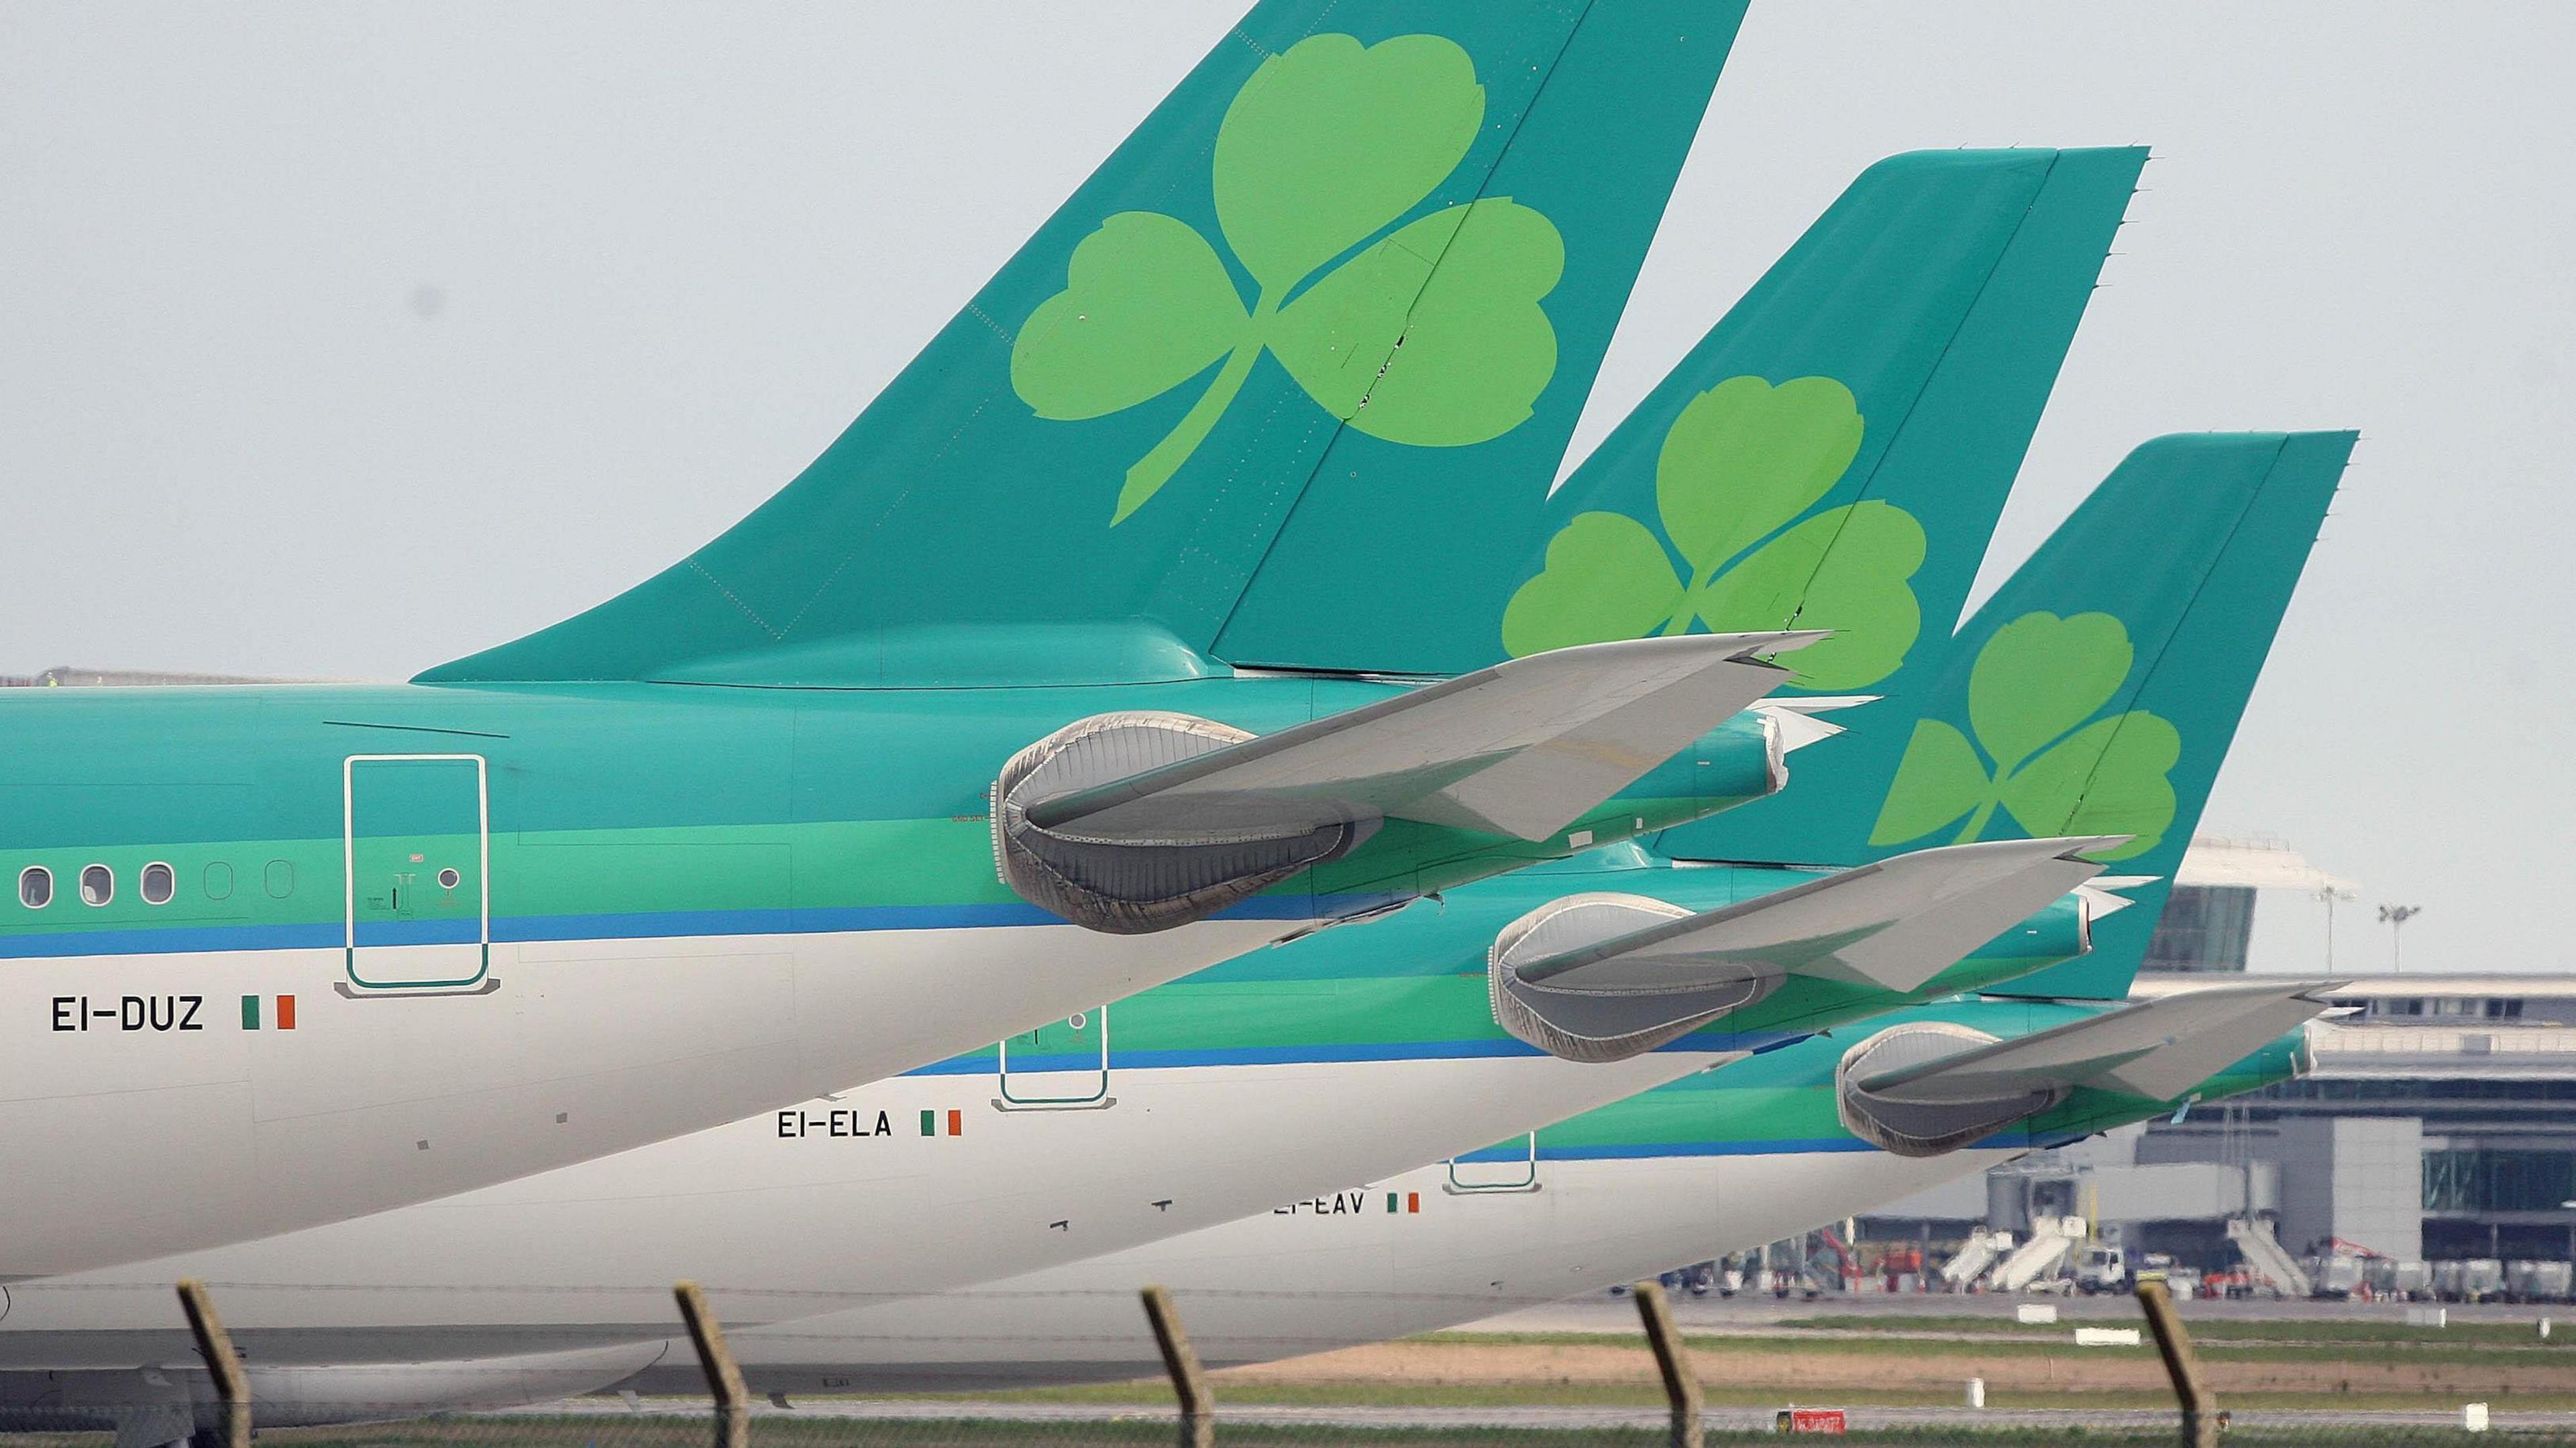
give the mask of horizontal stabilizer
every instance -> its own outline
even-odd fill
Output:
[[[1695,916],[1641,896],[1571,896],[1524,917],[1499,935],[1489,961],[1489,985],[1497,1020],[1515,1036],[1563,1058],[1595,1062],[1628,1059],[1761,1000],[1792,976],[1908,992],[2100,872],[2101,866],[2080,856],[2121,844],[2120,836],[1977,843],[1920,850]]]
[[[1555,834],[1786,680],[1789,672],[1764,660],[1824,637],[1809,631],[1651,638],[1566,648],[1505,663],[1341,714],[1224,746],[1122,779],[1033,800],[1025,806],[1028,823],[1058,836],[1100,843],[1187,844],[1299,835],[1324,827],[1400,818],[1538,841]]]
[[[1003,767],[992,796],[992,824],[999,873],[1025,899],[1079,925],[1113,933],[1147,933],[1205,918],[1309,867],[1356,850],[1389,818],[1542,842],[1559,833],[1726,723],[1791,675],[1764,657],[1815,642],[1819,631],[1654,638],[1574,647],[1505,663],[1261,737],[1192,715],[1128,711],[1080,719],[1022,750]],[[1766,728],[1761,788],[1777,789],[1783,776],[1776,729]]]
[[[2333,982],[2297,981],[2228,985],[2179,992],[2013,1040],[1984,1045],[1860,1078],[1856,1085],[1871,1098],[1928,1105],[1984,1100],[2019,1091],[2084,1086],[2110,1088],[2160,1102],[2176,1097],[2328,1008],[2318,994],[2334,988]]]

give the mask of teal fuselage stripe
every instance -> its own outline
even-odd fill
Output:
[[[1113,1050],[1108,1066],[1109,1071],[1216,1068],[1262,1065],[1523,1058],[1539,1058],[1546,1053],[1515,1038],[1375,1043],[1322,1043],[1201,1048]],[[1813,1032],[1767,1031],[1735,1033],[1701,1032],[1655,1048],[1659,1053],[1759,1053],[1807,1039]],[[1097,1054],[1051,1053],[1041,1056],[1013,1055],[1014,1074],[1098,1072],[1103,1067]],[[996,1070],[996,1058],[988,1053],[954,1057],[903,1073],[908,1076],[988,1075]]]
[[[1538,1150],[1539,1159],[1568,1161],[1861,1152],[1875,1152],[1878,1148],[1855,1137],[1764,1140],[1726,1140],[1574,1146],[1553,1146],[1542,1143]],[[1457,1159],[1462,1162],[1526,1161],[1529,1150],[1525,1144],[1515,1148],[1490,1148],[1460,1155]]]
[[[1540,1161],[1632,1160],[1840,1153],[1877,1153],[1881,1149],[1861,1139],[1847,1137],[1767,1140],[1721,1140],[1564,1146],[1539,1145],[1537,1154]],[[1454,1159],[1463,1163],[1506,1163],[1527,1161],[1529,1149],[1525,1141],[1462,1154]],[[2027,1134],[2005,1133],[1959,1148],[2028,1150],[2035,1144]]]

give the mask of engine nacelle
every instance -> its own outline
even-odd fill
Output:
[[[1860,1082],[1994,1043],[1997,1037],[1963,1026],[1937,1021],[1890,1027],[1854,1045],[1843,1057],[1836,1072],[1836,1098],[1840,1120],[1851,1133],[1895,1155],[1920,1158],[1946,1154],[2063,1101],[2068,1089],[2059,1085],[2017,1086],[1984,1091],[1896,1089],[1879,1093],[1861,1090]]]
[[[1078,819],[1054,828],[1039,827],[1028,818],[1032,805],[1165,767],[1252,738],[1247,732],[1196,716],[1160,711],[1120,711],[1079,720],[1022,749],[1003,767],[993,791],[991,818],[997,869],[1004,881],[1027,901],[1088,929],[1117,934],[1153,933],[1204,919],[1307,867],[1351,849],[1375,830],[1375,820],[1281,826],[1248,809],[1241,821],[1199,820],[1160,839],[1086,832]]]
[[[1582,959],[1576,952],[1684,918],[1692,912],[1649,896],[1594,891],[1562,897],[1525,914],[1499,931],[1488,955],[1489,998],[1496,1021],[1513,1036],[1561,1059],[1598,1064],[1629,1059],[1674,1040],[1709,1020],[1759,1000],[1779,982],[1778,972],[1751,966],[1704,969],[1678,979],[1669,964],[1649,956]],[[1570,957],[1582,962],[1577,972],[1530,968]]]

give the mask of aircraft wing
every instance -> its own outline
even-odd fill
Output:
[[[1788,672],[1764,659],[1823,638],[1816,630],[1756,634],[1688,635],[1575,646],[1524,657],[1350,711],[1233,744],[1114,781],[1034,801],[1025,811],[1029,823],[1058,835],[1105,843],[1190,843],[1289,833],[1390,816],[1538,841],[1555,834],[1787,679]]]
[[[1986,842],[1934,848],[1889,858],[1714,911],[1635,926],[1654,903],[1641,897],[1576,896],[1544,908],[1506,932],[1493,953],[1488,977],[1498,1020],[1514,1035],[1561,1057],[1591,1061],[1627,1059],[1750,1005],[1793,976],[1859,984],[1899,993],[1910,991],[2099,872],[2102,866],[2080,856],[2124,842],[2115,836]],[[1584,943],[1569,940],[1608,926],[1624,932]]]
[[[1976,1047],[1868,1077],[1854,1084],[1874,1099],[1925,1105],[1992,1100],[2016,1091],[2048,1086],[2102,1086],[2161,1101],[2177,1096],[2328,1008],[2318,995],[2337,987],[2332,982],[2294,981],[2224,985],[2175,993],[2013,1040]]]

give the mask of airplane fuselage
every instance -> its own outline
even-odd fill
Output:
[[[1677,1081],[1536,1132],[1526,1156],[1519,1143],[1376,1180],[1314,1190],[1306,1200],[1128,1251],[929,1298],[873,1305],[735,1335],[734,1348],[759,1391],[846,1392],[990,1388],[1134,1377],[1159,1369],[1135,1294],[1148,1281],[1173,1290],[1196,1349],[1209,1365],[1263,1361],[1428,1332],[1653,1276],[1689,1262],[1746,1250],[1863,1213],[2027,1152],[2163,1113],[2173,1105],[2091,1088],[1982,1142],[1942,1155],[1908,1158],[1877,1149],[1843,1129],[1834,1102],[1840,1042],[1820,1037],[1754,1060]],[[2095,1007],[1990,999],[1891,1014],[1860,1032],[1913,1019],[1943,1019],[2009,1037],[2077,1018]],[[2194,1098],[2212,1101],[2292,1076],[2302,1046],[2294,1031],[2203,1084]]]
[[[1372,921],[1320,932],[897,1078],[678,1139],[421,1206],[234,1247],[21,1288],[0,1327],[0,1364],[56,1367],[129,1365],[175,1349],[175,1329],[156,1293],[121,1291],[193,1276],[232,1283],[224,1307],[229,1326],[265,1363],[435,1359],[579,1347],[664,1335],[672,1279],[700,1280],[735,1324],[801,1318],[891,1296],[935,1292],[1109,1252],[1253,1213],[1325,1181],[1363,1182],[1479,1148],[1888,1003],[1841,985],[1811,996],[1792,985],[1731,1020],[1625,1062],[1576,1064],[1536,1052],[1494,1023],[1483,966],[1495,933],[1520,914],[1571,893],[1638,890],[1697,911],[1760,897],[1816,877],[1797,870],[1665,868],[1617,851],[1525,871]],[[2063,899],[1938,978],[1937,993],[2023,973],[2080,951],[2084,908]],[[1464,1177],[1510,1180],[1516,1165],[1467,1161]]]
[[[1303,872],[1218,918],[1153,935],[1116,937],[1075,928],[1019,899],[996,876],[984,791],[1012,752],[1070,721],[1116,707],[1177,709],[1261,734],[1398,693],[1391,683],[1271,675],[1094,687],[843,690],[644,685],[14,691],[0,702],[0,871],[21,893],[0,907],[0,1128],[13,1153],[0,1193],[0,1280],[52,1274],[273,1233],[446,1195],[709,1126],[943,1058],[1235,955],[1282,933],[1572,848],[1394,823],[1348,855]],[[1745,719],[1570,828],[1588,843],[1704,812],[1703,787],[1761,793],[1774,765],[1759,723]]]

